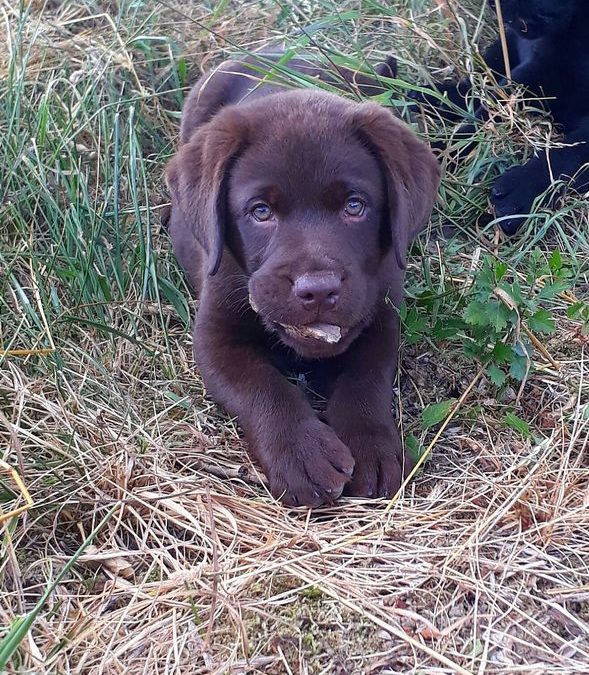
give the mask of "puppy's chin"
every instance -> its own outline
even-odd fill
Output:
[[[343,328],[321,324],[317,324],[309,326],[291,326],[272,323],[268,328],[274,333],[278,335],[283,344],[293,350],[301,357],[308,360],[329,358],[337,356],[346,351],[351,343],[357,338],[361,331],[363,324],[350,328]]]

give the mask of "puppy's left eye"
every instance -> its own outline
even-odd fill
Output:
[[[253,216],[255,220],[259,222],[263,222],[267,221],[271,219],[273,215],[271,207],[267,204],[263,202],[258,202],[251,208],[250,212]]]
[[[364,201],[357,197],[349,197],[346,202],[344,210],[347,216],[358,217],[362,216],[365,210],[366,206]]]

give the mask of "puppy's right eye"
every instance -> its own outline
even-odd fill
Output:
[[[346,202],[344,212],[345,210],[346,215],[353,217],[360,217],[363,215],[366,208],[364,201],[357,197],[349,197]]]
[[[263,222],[267,221],[272,218],[273,215],[271,207],[267,204],[263,202],[258,202],[251,208],[250,212],[254,219],[259,222]]]

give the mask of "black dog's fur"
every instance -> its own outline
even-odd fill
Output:
[[[554,180],[571,179],[571,185],[581,192],[589,189],[589,171],[581,167],[589,161],[589,14],[586,0],[502,0],[501,6],[506,28],[512,82],[523,85],[534,95],[545,100],[545,105],[562,133],[567,147],[553,149],[507,171],[496,180],[492,192],[492,200],[497,218],[506,218],[499,222],[506,233],[513,234],[523,222],[522,216],[529,213],[536,198],[546,190]],[[496,75],[500,85],[507,85],[501,44],[497,39],[484,53],[485,62]],[[472,84],[466,79],[454,85],[437,85],[437,89],[446,95],[453,104],[465,108]],[[434,103],[447,118],[451,114],[450,109],[438,104]],[[482,105],[477,111],[477,116],[484,117],[485,111]],[[429,104],[439,100],[425,96]],[[495,0],[488,0],[490,6],[495,9]]]

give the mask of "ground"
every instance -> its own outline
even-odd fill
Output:
[[[161,173],[175,147],[180,108],[188,86],[201,71],[227,55],[279,39],[320,52],[331,49],[366,67],[390,52],[397,54],[401,73],[389,103],[402,106],[405,84],[478,70],[479,85],[485,85],[476,48],[498,32],[495,20],[477,1],[293,2],[232,0],[214,3],[113,0],[2,2],[0,65],[0,460],[0,671],[11,673],[429,673],[589,673],[589,489],[587,459],[589,420],[586,313],[589,234],[587,201],[574,194],[529,221],[520,236],[510,241],[498,236],[487,201],[492,177],[555,137],[547,119],[522,114],[517,91],[491,106],[491,120],[481,127],[478,147],[457,166],[447,165],[433,222],[412,250],[396,412],[407,440],[426,460],[417,475],[391,503],[349,500],[311,512],[284,508],[268,495],[263,477],[248,458],[235,423],[207,398],[192,361],[189,322],[194,307],[158,219],[167,199]],[[485,265],[493,267],[494,287],[482,307],[507,314],[495,333],[509,348],[533,342],[520,375],[501,364],[503,376],[480,359],[487,338],[451,322],[480,306]],[[515,310],[497,288],[512,289],[518,279],[524,297]],[[423,138],[440,132],[434,119],[416,123]]]

